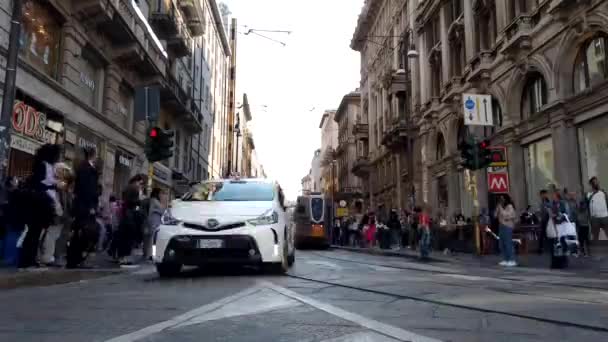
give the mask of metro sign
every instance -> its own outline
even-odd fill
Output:
[[[488,191],[491,193],[509,193],[509,182],[508,173],[488,173]]]

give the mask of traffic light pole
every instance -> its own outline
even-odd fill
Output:
[[[147,184],[146,188],[148,196],[149,195],[151,195],[153,183],[153,177],[154,173],[153,162],[149,161],[148,162],[148,169]],[[149,110],[149,102],[148,95],[149,95],[147,90],[146,88],[145,95],[145,108],[147,128],[147,133],[153,126],[153,124],[150,119]]]

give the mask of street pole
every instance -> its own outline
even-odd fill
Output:
[[[3,91],[3,101],[0,116],[0,189],[2,189],[2,196],[3,202],[6,197],[5,192],[6,177],[8,169],[8,154],[10,146],[10,121],[14,104],[16,89],[16,74],[18,62],[19,44],[19,38],[21,30],[21,24],[22,0],[13,0],[13,4],[7,61],[6,65],[4,86]]]

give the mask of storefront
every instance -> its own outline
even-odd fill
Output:
[[[31,174],[36,150],[45,143],[58,144],[63,144],[63,117],[59,114],[47,108],[42,104],[29,97],[20,91],[17,91],[16,98],[11,119],[11,139],[8,170],[9,176],[16,176],[21,178],[25,178]]]

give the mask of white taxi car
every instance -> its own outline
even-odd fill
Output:
[[[181,199],[173,201],[171,208],[166,211],[162,218],[160,227],[155,231],[153,239],[153,259],[160,277],[171,276],[179,273],[183,265],[199,266],[211,263],[231,263],[263,266],[277,273],[285,273],[295,260],[294,233],[286,212],[284,194],[278,184],[264,179],[235,179],[215,180],[195,183]]]

